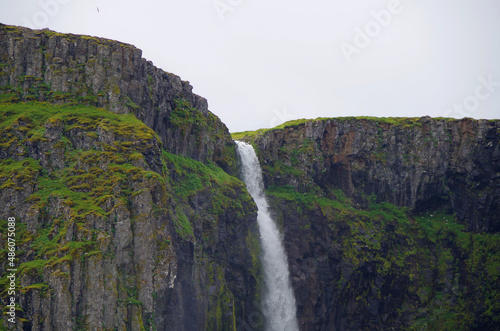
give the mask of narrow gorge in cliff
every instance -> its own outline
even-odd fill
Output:
[[[273,128],[231,134],[225,124],[209,110],[207,100],[192,92],[191,84],[156,67],[134,46],[109,39],[0,25],[0,296],[3,312],[0,330],[244,330],[500,330],[500,120],[486,120],[419,117],[411,118],[340,117],[289,121]]]

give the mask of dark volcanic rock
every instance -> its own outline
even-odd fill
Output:
[[[142,51],[130,45],[111,40],[79,35],[61,34],[48,30],[32,30],[21,27],[0,25],[0,92],[13,100],[28,101],[46,101],[54,103],[83,103],[104,108],[117,113],[134,113],[136,117],[158,133],[166,150],[201,161],[213,161],[226,170],[235,174],[235,153],[233,144],[226,126],[213,114],[209,111],[206,99],[192,93],[192,86],[175,75],[157,68],[149,61],[142,58]],[[186,110],[191,120],[176,121],[177,116],[186,116]]]
[[[378,201],[386,201],[399,206],[417,210],[433,207],[446,207],[456,212],[459,219],[468,222],[471,230],[495,232],[500,230],[500,134],[500,120],[476,120],[470,119],[456,120],[423,118],[417,119],[401,119],[398,124],[380,120],[345,118],[311,121],[300,125],[279,130],[272,130],[254,139],[264,170],[266,186],[277,185],[291,185],[300,191],[306,190],[311,182],[327,190],[332,187],[339,188],[362,204],[365,200],[363,196],[376,195]],[[283,166],[295,169],[295,171],[279,170],[282,162]]]

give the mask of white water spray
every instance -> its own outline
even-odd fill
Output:
[[[264,192],[264,187],[262,173],[258,159],[252,145],[237,141],[237,151],[241,159],[242,165],[242,176],[248,191],[253,198],[258,208],[258,222],[261,239],[265,291],[263,295],[262,306],[265,319],[265,329],[269,331],[299,331],[296,315],[296,309],[295,300],[290,280],[287,259],[282,241],[282,237],[268,210],[268,204]]]

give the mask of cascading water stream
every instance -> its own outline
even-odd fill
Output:
[[[282,241],[282,237],[268,210],[268,204],[264,192],[264,187],[262,173],[258,159],[252,145],[237,141],[237,151],[241,159],[242,165],[242,178],[246,185],[248,191],[253,198],[258,208],[258,222],[261,240],[265,292],[263,294],[262,306],[265,319],[265,329],[269,331],[299,331],[296,315],[296,308],[294,296],[290,281],[287,258]]]

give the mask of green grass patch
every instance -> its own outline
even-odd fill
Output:
[[[40,129],[46,123],[54,123],[61,121],[66,124],[66,130],[70,130],[78,127],[83,128],[88,131],[95,131],[98,127],[102,129],[112,131],[115,135],[134,138],[141,140],[149,140],[157,136],[155,132],[149,128],[132,114],[116,114],[100,108],[82,105],[56,105],[39,102],[23,102],[11,104],[0,104],[0,132],[10,128],[21,122],[27,122],[34,128]]]
[[[26,158],[22,160],[17,161],[10,159],[0,160],[0,182],[3,178],[5,180],[9,179],[18,182],[23,183],[29,181],[33,182],[38,174],[42,169],[38,161],[31,158]]]
[[[187,216],[179,209],[181,208],[176,208],[175,212],[174,221],[176,230],[181,236],[182,237],[187,240],[193,237],[193,229],[191,224]]]
[[[176,231],[185,239],[193,238],[193,222],[198,222],[203,217],[204,229],[202,236],[206,242],[212,241],[213,231],[215,231],[218,218],[223,216],[227,210],[234,210],[237,216],[244,215],[245,208],[252,204],[250,196],[246,194],[242,194],[244,191],[244,184],[236,178],[229,175],[216,165],[212,163],[207,164],[163,151],[163,158],[165,166],[164,171],[168,185],[172,190],[172,196],[178,205],[185,205],[190,204],[191,199],[196,196],[202,194],[205,199],[210,199],[210,206],[204,212],[204,216],[192,213],[188,208],[176,208],[173,216],[175,224]],[[238,198],[244,198],[243,201],[234,199]]]
[[[301,193],[295,190],[293,186],[286,185],[284,186],[271,186],[266,190],[266,194],[282,199],[295,202],[304,208],[309,209],[313,209],[318,206],[323,207],[331,207],[337,209],[353,209],[349,205],[345,203],[346,199],[344,195],[339,193],[342,197],[343,202],[336,200],[330,199],[322,196],[309,193]]]

